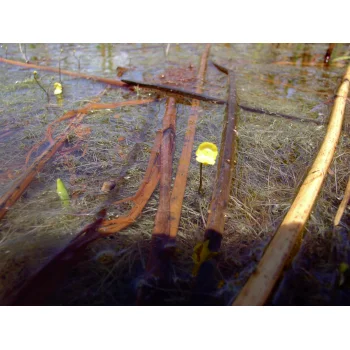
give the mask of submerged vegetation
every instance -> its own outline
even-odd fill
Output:
[[[164,58],[164,45],[71,45],[44,45],[26,46],[25,54],[30,64],[56,68],[41,73],[39,82],[31,70],[0,61],[0,165],[0,193],[2,197],[16,186],[21,176],[32,175],[18,199],[7,203],[0,225],[0,304],[11,304],[17,292],[66,245],[71,247],[57,272],[57,283],[40,302],[46,305],[131,305],[136,304],[188,305],[192,304],[231,305],[263,256],[266,247],[286,215],[317,153],[325,135],[335,92],[346,65],[334,58],[348,56],[348,45],[335,45],[324,62],[328,45],[274,44],[248,45],[211,45],[207,67],[201,72],[200,61],[206,46],[198,44],[170,45]],[[298,254],[290,261],[267,303],[273,305],[341,305],[350,303],[348,268],[350,261],[349,229],[350,225],[348,206],[335,226],[334,219],[349,181],[349,110],[346,106],[343,130],[323,187],[307,223]],[[237,104],[250,107],[237,110],[235,152],[231,152],[233,168],[224,219],[214,218],[210,207],[220,165],[205,168],[205,177],[200,177],[195,152],[199,145],[214,144],[223,146],[226,105],[195,99],[196,94],[226,100],[229,92],[227,75],[217,70],[211,60],[232,68],[239,67],[235,72]],[[190,96],[167,95],[167,91],[130,86],[116,78],[116,69],[124,65],[123,81],[143,81],[193,92]],[[210,245],[206,230],[216,220],[225,223],[220,249],[216,252]],[[23,47],[7,44],[0,53],[7,60],[23,61]],[[55,91],[47,89],[45,98],[38,84],[64,88],[64,99],[48,104]],[[155,263],[169,265],[169,279],[163,283],[153,276]],[[159,253],[155,233],[167,248],[168,259]],[[201,88],[196,77],[204,75]],[[272,113],[255,113],[254,108]],[[173,222],[168,228],[169,212]],[[198,185],[203,182],[202,191],[198,192]],[[181,185],[185,184],[182,202]]]

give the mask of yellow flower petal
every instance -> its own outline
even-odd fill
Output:
[[[201,163],[208,165],[214,165],[218,154],[218,150],[216,145],[212,143],[208,142],[204,142],[199,145],[199,146],[196,152],[196,160]]]
[[[192,258],[194,262],[194,267],[192,273],[193,276],[196,276],[202,263],[205,261],[210,259],[218,254],[217,252],[213,252],[209,250],[209,240],[208,240],[199,243],[198,242],[194,248],[194,252],[193,253]]]
[[[56,82],[55,84],[54,82],[54,89],[55,87],[54,94],[55,95],[63,94],[62,93],[62,85],[60,83]]]

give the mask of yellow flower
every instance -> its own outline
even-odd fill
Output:
[[[192,257],[194,264],[195,264],[192,272],[193,276],[197,276],[200,267],[203,262],[210,259],[218,254],[217,252],[213,252],[209,250],[209,240],[206,240],[206,241],[198,243],[194,248]]]
[[[217,146],[215,144],[208,142],[204,142],[199,145],[199,146],[196,152],[196,160],[200,163],[207,165],[214,165],[215,163],[218,152]]]
[[[60,83],[57,82],[55,83],[54,84],[55,91],[54,89],[54,95],[58,95],[62,94],[62,85]]]

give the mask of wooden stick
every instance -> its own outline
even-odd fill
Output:
[[[247,106],[240,104],[238,106],[244,110],[255,113],[264,114],[273,116],[278,117],[280,117],[301,122],[309,122],[314,123],[318,125],[322,125],[326,123],[325,122],[320,120],[309,118],[303,117],[299,117],[291,115],[281,113],[277,112],[272,112],[267,110],[263,108],[256,108]]]
[[[176,87],[157,84],[151,84],[142,82],[123,79],[121,81],[131,85],[143,87],[148,89],[152,89],[167,92],[173,94],[179,95],[184,97],[188,97],[194,99],[210,102],[213,102],[219,104],[226,104],[226,100],[224,100],[209,96],[195,92],[193,92],[179,88]]]
[[[151,248],[151,252],[147,267],[147,271],[159,276],[161,271],[166,272],[166,269],[161,269],[166,262],[160,256],[164,256],[163,251],[165,249],[165,245],[169,243],[170,225],[170,204],[171,192],[172,172],[173,158],[175,147],[175,134],[176,112],[176,100],[172,97],[167,100],[167,105],[163,121],[163,135],[160,152],[160,183],[159,204],[155,220],[155,223],[152,236]]]
[[[220,150],[216,180],[210,205],[209,212],[205,234],[205,240],[209,239],[209,250],[216,252],[219,250],[224,229],[225,217],[225,213],[227,208],[232,180],[232,173],[234,165],[236,145],[237,141],[237,129],[236,131],[238,103],[237,99],[235,77],[235,73],[232,71],[228,71],[229,83],[229,91],[228,104],[226,111],[222,136],[222,142]]]
[[[99,82],[105,83],[113,86],[126,87],[128,85],[120,81],[113,79],[105,78],[91,75],[80,73],[64,70],[60,70],[57,68],[46,66],[41,66],[33,64],[25,63],[17,61],[7,59],[3,58],[0,58],[0,62],[19,66],[23,67],[27,69],[31,69],[47,71],[58,73],[64,74],[76,78],[82,78]]]
[[[340,225],[339,224],[339,223],[348,204],[350,199],[350,176],[345,190],[343,199],[340,204],[335,217],[334,222],[334,226]]]
[[[171,197],[170,212],[171,219],[170,226],[170,237],[175,238],[177,233],[180,219],[184,194],[186,186],[189,167],[191,161],[194,139],[199,111],[199,101],[195,99],[192,103],[192,109],[191,114],[188,120],[187,129],[185,134],[184,143],[179,163]],[[204,78],[210,49],[210,44],[207,44],[204,53],[202,54],[200,66],[197,79],[198,83],[197,83],[196,93],[201,93],[203,89]]]
[[[266,301],[275,285],[279,279],[287,262],[293,257],[293,253],[297,253],[296,246],[301,240],[303,229],[320,191],[330,165],[332,161],[336,146],[340,136],[344,115],[346,101],[349,90],[350,70],[350,65],[347,69],[337,93],[331,115],[326,135],[317,156],[288,212],[276,233],[267,248],[261,260],[234,302],[233,305],[263,305]]]
[[[118,217],[117,219],[107,220],[103,221],[102,226],[99,230],[100,233],[106,235],[118,232],[133,223],[140,214],[158,184],[160,176],[160,147],[163,131],[158,131],[155,140],[144,179],[138,190],[134,196],[123,199],[114,203],[116,205],[127,202],[133,202],[134,204],[133,208],[126,215]]]

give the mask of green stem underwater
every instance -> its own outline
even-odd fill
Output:
[[[201,194],[202,192],[202,171],[203,165],[204,164],[200,163],[200,182],[198,190],[198,193]]]

